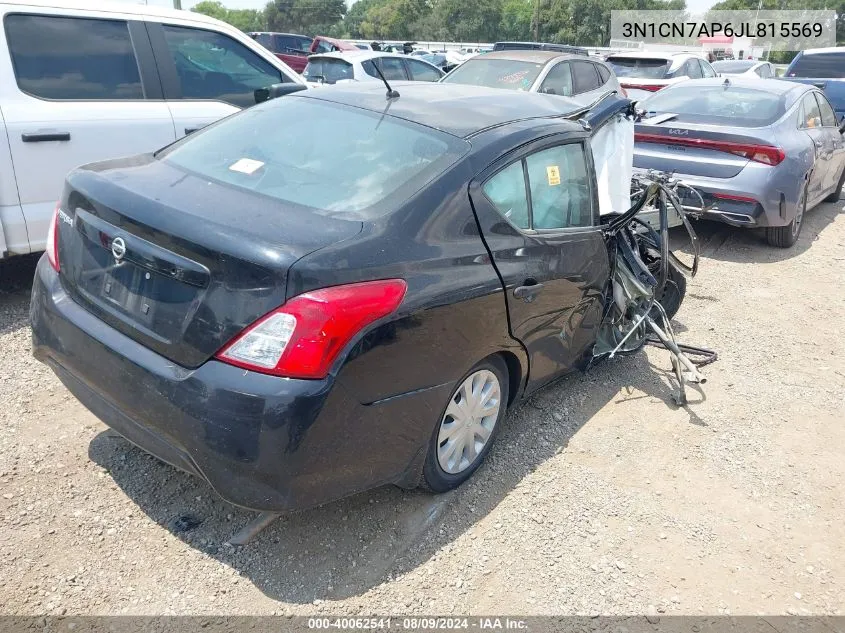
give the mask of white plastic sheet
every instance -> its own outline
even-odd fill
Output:
[[[613,212],[621,213],[630,209],[630,189],[633,170],[634,122],[622,115],[617,115],[593,132],[591,139],[591,145],[596,171],[600,213],[605,214]]]

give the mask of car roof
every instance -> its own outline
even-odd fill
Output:
[[[813,90],[814,86],[798,82],[785,81],[778,79],[764,79],[738,76],[727,78],[715,78],[693,79],[675,85],[680,85],[691,87],[690,82],[698,86],[723,86],[727,83],[727,88],[736,87],[749,88],[781,96],[786,95],[791,92],[801,93]]]
[[[829,53],[845,53],[845,47],[841,46],[835,47],[830,47],[810,49],[806,49],[802,51],[802,55],[807,55]]]
[[[251,35],[273,35],[290,36],[311,40],[314,39],[308,36],[299,34],[282,32],[264,31],[253,31],[248,33]]]
[[[504,90],[471,85],[422,82],[395,82],[390,85],[402,95],[388,102],[384,85],[378,82],[336,84],[329,89],[301,91],[283,98],[312,98],[366,109],[379,114],[385,113],[439,130],[463,138],[488,128],[519,120],[562,118],[583,108],[579,103],[562,96]]]
[[[404,58],[409,56],[403,54],[379,51],[375,51],[367,49],[358,49],[356,46],[356,50],[340,51],[333,51],[324,53],[320,53],[309,56],[309,58],[313,57],[328,58],[335,58],[361,62],[367,60],[381,57]]]
[[[3,4],[26,7],[53,8],[72,10],[80,10],[95,13],[113,13],[164,18],[174,18],[193,22],[211,24],[218,26],[225,23],[218,20],[193,11],[179,10],[162,6],[135,4],[126,1],[108,0],[92,3],[88,0],[3,0]]]
[[[537,63],[547,63],[555,59],[564,58],[584,59],[583,55],[558,51],[532,50],[526,50],[512,49],[486,53],[481,57],[477,57],[473,59],[501,59],[513,61],[523,61]]]
[[[689,52],[661,52],[639,51],[633,51],[631,52],[625,52],[613,53],[607,57],[620,58],[639,58],[660,59],[673,60],[681,56],[690,57],[694,57],[704,59],[704,55],[699,53]]]

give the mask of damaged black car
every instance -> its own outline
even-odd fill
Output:
[[[613,170],[617,132],[633,139],[630,103],[611,94],[589,110],[560,96],[513,93],[463,85],[399,85],[387,93],[379,83],[300,92],[257,105],[153,154],[88,165],[70,173],[56,211],[46,253],[37,267],[31,309],[34,352],[87,408],[124,437],[168,463],[203,478],[228,502],[272,513],[307,508],[386,483],[445,492],[469,478],[490,450],[509,406],[558,377],[612,355],[635,351],[654,337],[674,346],[669,320],[684,299],[686,267],[668,252],[668,239],[635,216],[648,205],[662,215],[673,211],[671,183],[654,180],[632,188],[629,174]],[[700,380],[696,366],[675,346],[679,380]]]

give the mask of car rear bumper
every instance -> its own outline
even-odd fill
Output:
[[[414,486],[418,481],[427,442],[451,384],[394,396],[378,403],[361,404],[344,388],[340,379],[308,380],[285,379],[248,371],[212,360],[193,370],[182,368],[118,332],[72,301],[44,256],[36,271],[30,310],[34,356],[51,367],[68,389],[96,416],[127,439],[162,460],[206,480],[227,501],[246,508],[270,511],[288,511],[311,507],[386,483]]]

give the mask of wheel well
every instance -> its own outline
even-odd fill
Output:
[[[509,394],[508,406],[514,403],[521,386],[523,377],[521,364],[517,356],[511,352],[503,351],[498,354],[504,361],[507,367],[508,372]]]

